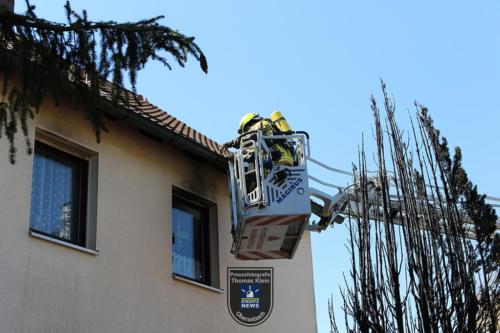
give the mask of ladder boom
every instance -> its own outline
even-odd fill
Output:
[[[329,166],[311,157],[309,153],[309,136],[304,132],[293,132],[285,134],[265,136],[261,131],[255,131],[241,136],[238,140],[240,144],[229,163],[229,188],[231,196],[232,225],[231,230],[233,237],[232,253],[240,260],[292,259],[305,230],[320,232],[335,223],[342,223],[347,217],[358,219],[363,216],[370,221],[384,222],[388,219],[392,224],[404,226],[407,220],[403,206],[397,195],[389,193],[389,218],[383,208],[380,180],[377,173],[371,173],[367,181],[368,194],[357,181],[361,178],[353,173]],[[308,173],[308,163],[314,164],[328,171],[355,178],[350,186],[340,186],[313,176]],[[273,150],[278,144],[293,151],[293,165],[283,165],[273,159]],[[420,215],[421,229],[426,230],[433,228],[442,233],[447,233],[445,221],[438,221],[436,226],[431,226],[424,215]],[[433,197],[416,203],[427,209],[432,209],[438,215],[442,215],[438,204],[433,202]],[[465,218],[464,232],[466,237],[475,239],[475,227],[473,222]],[[338,191],[334,196],[309,185],[309,180]],[[500,207],[500,198],[486,197],[493,206]],[[390,185],[395,186],[394,176],[391,176]],[[500,219],[496,227],[500,230]],[[434,190],[443,190],[430,186]],[[368,216],[364,207],[368,207]]]

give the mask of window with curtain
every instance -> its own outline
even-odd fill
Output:
[[[85,246],[86,238],[86,207],[87,191],[88,161],[81,159],[36,140],[34,153],[30,221],[30,229],[41,234],[81,246]]]
[[[172,252],[173,272],[176,274],[204,284],[210,284],[209,271],[209,253],[208,210],[207,208],[174,196],[173,200],[172,227]]]

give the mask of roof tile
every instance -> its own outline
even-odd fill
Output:
[[[205,149],[218,155],[221,157],[228,157],[229,153],[223,150],[221,146],[216,142],[210,139],[155,105],[151,103],[141,95],[135,95],[131,92],[127,92],[127,96],[128,106],[122,105],[131,111],[142,117],[159,125],[169,131],[174,132],[189,140]],[[111,98],[110,91],[111,87],[110,85],[101,91],[102,96],[107,99]]]

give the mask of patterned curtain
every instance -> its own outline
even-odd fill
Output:
[[[34,158],[32,188],[31,203],[30,226],[33,229],[40,232],[71,241],[72,239],[72,225],[74,217],[74,211],[73,194],[75,189],[73,182],[75,169],[70,161],[65,161],[64,156],[57,156],[56,152],[44,149],[36,149]]]
[[[173,208],[173,223],[172,228],[174,239],[172,255],[173,267],[173,272],[195,280],[202,281],[204,277],[202,245],[203,239],[201,228],[202,222],[197,214],[185,211],[184,209]]]

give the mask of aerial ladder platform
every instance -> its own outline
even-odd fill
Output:
[[[309,135],[305,132],[292,132],[285,134],[266,136],[260,130],[239,136],[240,145],[229,161],[229,184],[231,196],[232,228],[233,243],[231,251],[237,259],[246,260],[279,259],[292,259],[305,231],[321,232],[334,223],[342,223],[347,216],[359,216],[361,192],[354,173],[331,167],[311,157],[309,145]],[[273,142],[286,142],[294,151],[294,162],[292,166],[275,163],[269,166],[265,157],[270,155]],[[314,164],[328,171],[349,176],[354,180],[351,185],[343,187],[325,181],[308,174],[308,164]],[[368,192],[369,216],[380,221],[383,215],[379,192],[380,187],[376,173],[368,181]],[[389,204],[394,212],[391,221],[396,224],[402,224],[404,220],[404,212],[400,211],[400,205],[396,196],[392,196]],[[332,195],[312,186],[310,181],[338,191]],[[474,238],[474,226],[472,222],[464,227],[467,237]],[[486,197],[493,207],[500,207],[500,198]],[[500,228],[500,222],[497,220],[497,232]]]

